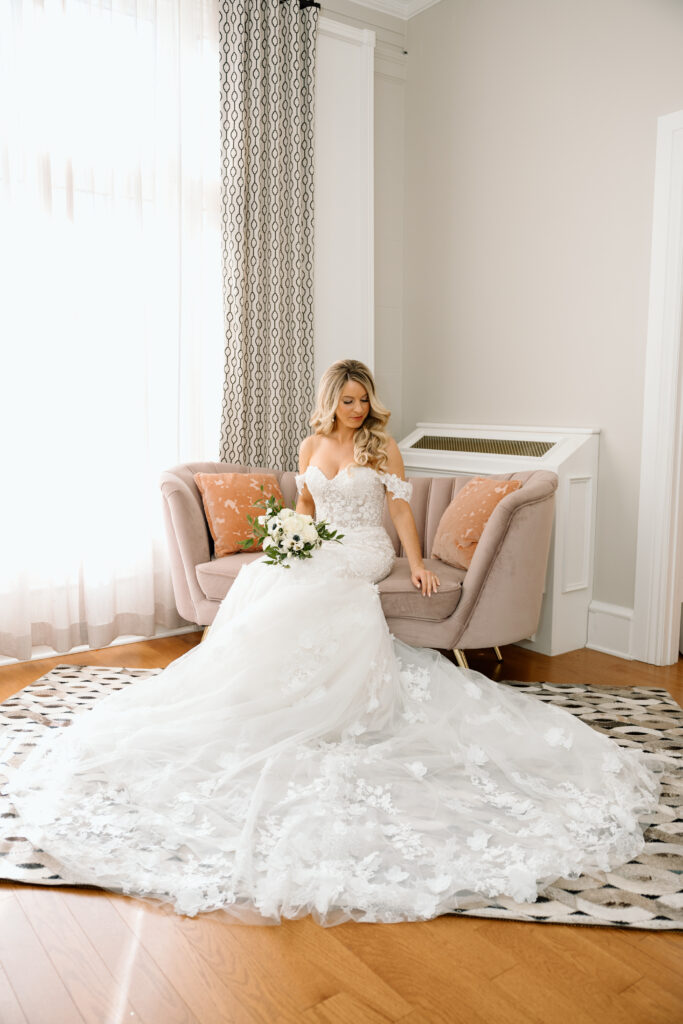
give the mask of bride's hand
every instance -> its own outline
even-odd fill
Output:
[[[437,591],[440,581],[436,574],[422,566],[411,573],[411,580],[416,587],[421,587],[423,596],[431,596],[431,593]]]

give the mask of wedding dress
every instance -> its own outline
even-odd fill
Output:
[[[644,849],[642,817],[658,806],[660,765],[637,751],[621,747],[565,711],[453,663],[437,651],[409,646],[392,635],[382,612],[377,582],[389,573],[396,554],[382,521],[385,488],[407,500],[412,485],[396,476],[352,463],[330,479],[315,465],[296,477],[299,491],[305,480],[315,501],[316,516],[345,534],[288,567],[265,564],[265,555],[241,568],[204,641],[155,676],[135,682],[78,716],[68,728],[51,730],[11,778],[10,793],[21,819],[11,826],[59,862],[71,880],[169,904],[180,914],[221,911],[248,924],[270,924],[311,914],[318,923],[422,921],[500,894],[531,902],[554,879],[620,866]]]

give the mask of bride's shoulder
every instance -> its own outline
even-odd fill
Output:
[[[303,439],[299,448],[299,460],[300,470],[303,471],[311,460],[317,444],[318,438],[318,434],[312,434]]]
[[[384,467],[384,471],[390,474],[396,475],[403,479],[405,476],[404,464],[400,449],[396,441],[392,436],[387,437],[385,452],[386,450],[387,460]]]

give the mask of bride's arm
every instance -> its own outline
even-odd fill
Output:
[[[306,484],[305,483],[303,489],[299,495],[296,506],[296,512],[302,514],[307,514],[315,518],[315,503]],[[299,455],[299,473],[304,473],[309,463],[312,456],[312,443],[314,439],[313,434],[303,440],[300,446]]]
[[[422,548],[411,507],[407,500],[395,496],[387,489],[387,495],[390,514],[408,559],[411,571],[411,580],[415,586],[421,588],[423,596],[436,591],[440,583],[438,577],[423,565]],[[384,471],[395,475],[405,481],[405,471],[402,457],[395,439],[389,438],[388,459]]]

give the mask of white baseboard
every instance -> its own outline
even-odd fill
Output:
[[[586,647],[627,660],[634,660],[631,651],[631,630],[633,615],[633,609],[597,601],[592,601],[589,607],[588,618],[588,626]]]

